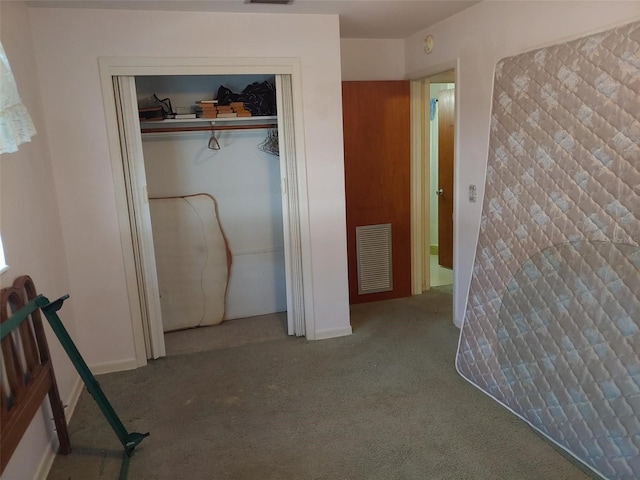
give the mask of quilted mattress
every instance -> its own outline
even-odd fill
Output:
[[[634,22],[602,33],[501,60],[495,70],[489,151],[481,223],[469,294],[456,361],[460,374],[601,476],[613,479],[640,479],[640,35],[640,22]]]

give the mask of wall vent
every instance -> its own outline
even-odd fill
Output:
[[[357,268],[358,294],[366,294],[389,291],[393,290],[392,265],[392,245],[391,224],[381,224],[356,227],[356,244]]]

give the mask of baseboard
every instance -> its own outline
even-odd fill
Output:
[[[65,409],[65,415],[67,422],[69,422],[74,412],[79,400],[79,398],[84,388],[84,384],[81,378],[78,377],[70,395],[67,405]]]
[[[98,375],[117,372],[136,369],[139,365],[137,359],[129,359],[125,360],[89,365],[89,369],[93,375]]]
[[[46,449],[35,473],[33,479],[36,480],[46,480],[50,470],[53,464],[57,454],[56,454],[58,447],[58,440],[54,433],[54,436],[51,442],[50,447]]]
[[[351,335],[352,334],[352,330],[351,326],[347,326],[349,327],[345,327],[330,329],[321,330],[315,332],[315,340],[320,340],[339,337]]]
[[[430,255],[438,255],[439,251],[438,245],[430,245]]]
[[[34,476],[34,480],[46,480],[56,457],[59,444],[57,436],[53,432],[50,447],[45,450]],[[69,423],[77,405],[84,386],[84,384],[79,376],[76,381],[76,382],[70,394],[65,411],[66,422]]]

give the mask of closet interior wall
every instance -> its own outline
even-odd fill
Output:
[[[181,132],[142,135],[142,142],[149,197],[171,197],[205,193],[214,197],[218,205],[219,220],[232,254],[232,264],[226,298],[225,320],[286,311],[286,298],[280,165],[278,157],[261,151],[258,147],[268,135],[269,129],[214,131],[220,150],[211,150],[207,145],[212,132]],[[136,76],[136,89],[139,100],[157,95],[161,99],[170,98],[173,108],[193,106],[197,100],[214,98],[221,84],[237,93],[253,82],[275,81],[272,75],[200,75],[196,76]]]

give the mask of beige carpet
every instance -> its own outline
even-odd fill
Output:
[[[249,344],[260,343],[284,338],[287,334],[287,320],[286,311],[254,317],[229,320],[213,327],[195,328],[165,333],[165,340],[166,352],[168,357],[185,354],[201,352],[223,348],[231,348]]]
[[[445,290],[433,289],[430,293],[404,299],[353,306],[352,310],[353,336],[314,342],[284,336],[281,317],[271,317],[274,339],[216,345],[211,350],[193,354],[180,354],[156,361],[142,369],[98,377],[101,384],[129,431],[151,432],[131,459],[129,479],[220,479],[224,480],[349,479],[533,479],[581,479],[590,478],[519,420],[462,379],[453,368],[458,331],[451,323],[451,294]],[[74,454],[57,458],[48,478],[54,480],[116,479],[120,464],[120,446],[90,397],[84,392],[70,425]]]

